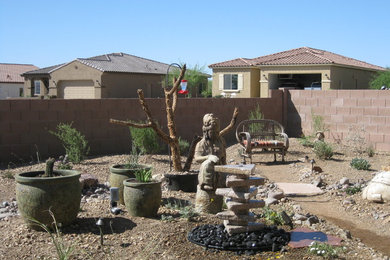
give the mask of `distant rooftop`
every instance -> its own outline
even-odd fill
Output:
[[[0,63],[0,82],[5,83],[24,83],[24,80],[21,74],[27,71],[35,70],[39,68],[35,66],[30,64],[16,64],[4,63]]]
[[[259,57],[251,59],[245,58],[239,58],[209,65],[210,68],[237,67],[268,66],[291,65],[316,65],[331,64],[349,66],[375,70],[384,70],[384,68],[351,58],[330,52],[308,47],[302,47],[300,48],[294,49],[269,55]]]

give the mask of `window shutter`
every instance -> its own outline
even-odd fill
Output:
[[[219,74],[219,90],[223,90],[224,82],[224,75],[223,74]]]
[[[243,88],[243,74],[238,74],[238,81],[237,79],[238,90],[242,90]]]

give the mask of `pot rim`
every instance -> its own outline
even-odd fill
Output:
[[[51,181],[62,180],[64,181],[69,180],[76,178],[77,178],[78,180],[81,175],[80,171],[74,170],[54,170],[54,172],[62,174],[60,175],[62,176],[46,177],[37,177],[36,175],[43,173],[44,173],[44,169],[39,171],[30,171],[19,173],[15,175],[15,181],[18,183],[35,183],[47,181],[47,182]],[[23,175],[28,175],[27,174],[32,176],[25,176]]]
[[[115,164],[110,166],[110,171],[111,169],[118,170],[131,170],[140,169],[149,168],[153,168],[152,165],[148,164],[137,164],[141,167],[137,168],[118,168],[123,166],[126,164],[122,163],[124,164]]]
[[[160,184],[163,182],[161,181],[156,180],[152,180],[149,182],[140,182],[134,178],[130,178],[123,181],[123,183],[124,187],[125,186],[131,187],[147,185],[153,185]]]

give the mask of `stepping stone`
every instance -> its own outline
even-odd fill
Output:
[[[245,179],[237,178],[237,176],[233,175],[231,175],[227,177],[226,184],[227,187],[231,187],[250,186],[257,186],[264,185],[264,178],[254,177],[250,177],[249,179]]]
[[[244,176],[248,176],[254,173],[255,167],[255,165],[253,164],[241,164],[239,165],[216,165],[214,169],[216,173],[217,172],[221,172],[229,174],[240,175],[246,177]]]
[[[334,236],[328,235],[324,233],[319,231],[315,231],[308,228],[303,227],[299,227],[291,231],[290,241],[288,245],[289,246],[293,248],[297,248],[306,247],[310,245],[313,241],[316,242],[322,242],[330,245],[339,246],[341,245],[341,240],[343,239]]]
[[[248,225],[249,222],[244,220],[224,220],[224,223],[226,223],[230,225],[240,226],[244,226]]]
[[[242,210],[256,208],[260,208],[265,206],[265,202],[262,200],[249,200],[248,202],[244,203],[239,202],[235,201],[228,201],[226,204],[228,209],[233,211],[238,210]]]
[[[323,193],[324,191],[321,189],[312,184],[298,183],[275,183],[279,189],[281,189],[285,195],[286,196],[305,196],[318,195]]]
[[[250,198],[254,197],[257,193],[257,188],[254,187],[249,190],[249,192],[237,192],[233,190],[230,188],[217,188],[215,194],[231,198],[234,201],[243,202],[247,202]]]
[[[228,224],[226,220],[225,219],[224,224],[225,228],[229,235],[236,233],[239,233],[257,231],[263,229],[265,225],[262,223],[257,223],[251,222],[246,226],[242,226],[232,225]]]
[[[246,221],[253,222],[255,219],[253,212],[246,215],[237,215],[233,213],[235,212],[227,211],[223,211],[225,212],[220,212],[215,215],[219,218],[219,219],[237,221]]]

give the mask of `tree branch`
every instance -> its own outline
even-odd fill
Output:
[[[152,127],[152,124],[150,122],[145,124],[134,123],[129,121],[125,121],[113,119],[110,119],[109,122],[114,124],[126,126],[138,128],[145,128]]]
[[[181,70],[179,77],[175,82],[173,87],[172,88],[169,92],[172,96],[173,92],[176,92],[181,82],[181,81],[184,77],[186,69],[186,64],[184,64]]]
[[[222,130],[220,131],[219,135],[222,136],[224,135],[231,130],[231,127],[232,129],[234,125],[235,125],[238,114],[238,112],[239,112],[237,107],[235,107],[231,121],[229,125]]]

